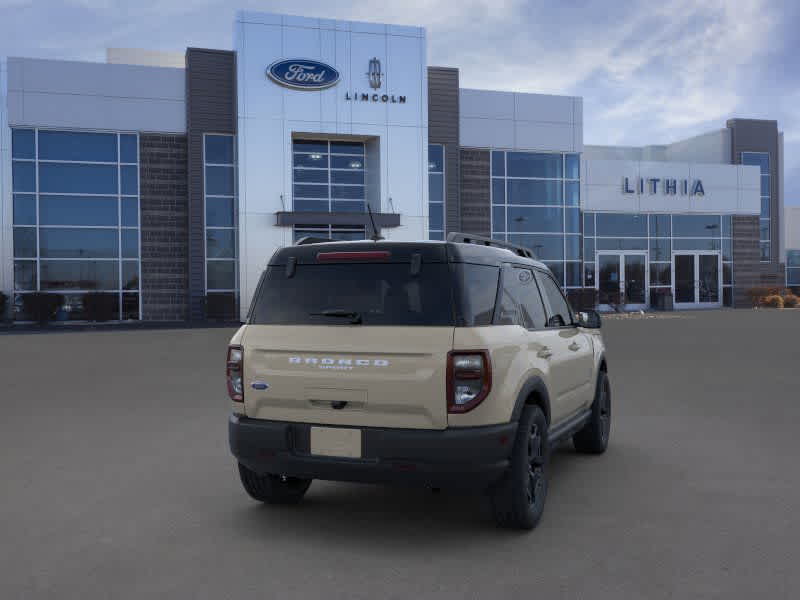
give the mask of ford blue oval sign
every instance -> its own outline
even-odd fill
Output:
[[[337,84],[340,78],[339,72],[329,65],[318,61],[305,59],[287,59],[274,62],[267,68],[267,75],[278,84],[294,89],[311,90],[316,90],[328,88]]]

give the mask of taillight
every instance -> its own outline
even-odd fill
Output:
[[[488,351],[482,350],[474,350],[472,351],[453,351],[448,354],[447,377],[447,404],[449,413],[464,413],[473,409],[487,397],[491,388],[491,364]]]
[[[228,350],[227,359],[226,374],[228,393],[231,400],[237,402],[243,402],[243,348],[240,346],[229,346]]]

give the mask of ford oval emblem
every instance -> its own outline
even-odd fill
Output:
[[[294,89],[307,90],[316,90],[328,88],[337,84],[340,78],[340,74],[334,67],[318,61],[307,59],[287,59],[274,62],[267,68],[267,76],[280,85]]]

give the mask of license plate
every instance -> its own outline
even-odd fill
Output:
[[[360,429],[348,428],[311,427],[310,434],[310,452],[314,455],[351,458],[362,458],[362,433]]]

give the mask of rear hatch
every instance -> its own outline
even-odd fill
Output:
[[[442,429],[447,426],[446,397],[446,355],[452,348],[454,327],[453,304],[448,263],[421,260],[419,253],[377,252],[362,256],[346,253],[309,252],[307,247],[296,258],[268,266],[255,298],[244,337],[244,397],[246,414],[253,418],[323,424],[401,428]]]

